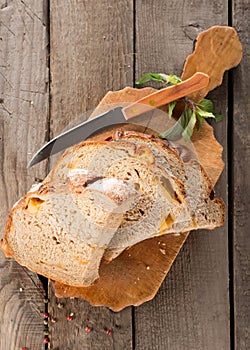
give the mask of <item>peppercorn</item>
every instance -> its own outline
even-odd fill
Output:
[[[93,330],[88,326],[85,327],[85,332],[88,333],[89,333]]]
[[[46,336],[44,339],[44,344],[48,344],[49,342],[49,338]]]
[[[57,321],[58,320],[54,317],[51,317],[51,323],[56,323]]]
[[[68,315],[67,318],[68,321],[72,321],[73,320],[73,316],[72,315]]]

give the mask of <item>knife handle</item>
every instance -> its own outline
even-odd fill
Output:
[[[142,114],[148,111],[159,107],[167,104],[178,99],[191,94],[204,88],[209,84],[209,77],[206,73],[196,72],[192,77],[177,84],[157,91],[123,108],[123,114],[127,120]]]

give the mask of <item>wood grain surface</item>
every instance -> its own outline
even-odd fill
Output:
[[[187,350],[185,349],[226,350],[230,349],[230,328],[228,282],[228,256],[227,225],[211,232],[207,231],[192,232],[189,237],[158,293],[152,301],[134,309],[135,331],[135,349],[150,350],[153,344],[156,349]],[[180,75],[186,56],[192,52],[194,40],[199,32],[215,24],[227,24],[227,1],[214,2],[196,1],[191,3],[175,1],[170,2],[160,1],[156,6],[154,2],[136,1],[136,13],[141,15],[136,18],[136,31],[137,35],[136,46],[136,79],[146,72],[166,72]],[[216,110],[226,114],[227,104],[226,81],[214,94]],[[226,160],[227,118],[221,124],[216,125],[216,133],[225,150],[223,154],[224,161]],[[216,188],[216,194],[227,200],[226,188],[227,184],[227,166]]]
[[[36,178],[43,178],[45,174],[46,163],[31,170],[26,169],[27,162],[37,147],[46,140],[48,112],[48,72],[47,63],[48,49],[47,26],[47,11],[42,2],[32,0],[26,3],[22,1],[6,1],[0,0],[0,142],[0,200],[1,204],[0,229],[2,234],[8,212],[16,200],[25,193]],[[6,260],[1,252],[0,261],[0,309],[1,313],[0,334],[0,349],[16,350],[26,346],[30,349],[44,349],[43,334],[44,290],[38,276],[28,271],[11,260]]]
[[[51,117],[50,128],[52,137],[62,131],[64,127],[69,125],[70,121],[75,122],[77,117],[87,111],[95,108],[98,103],[108,90],[116,90],[127,85],[133,85],[133,0],[107,1],[77,1],[65,2],[50,0],[51,50]],[[75,320],[69,325],[64,316],[51,329],[51,347],[58,349],[118,349],[132,349],[132,322],[131,307],[117,314],[105,308],[94,308],[83,300],[67,299],[67,310],[76,314]],[[50,313],[56,308],[56,300],[52,286],[50,290]],[[89,334],[84,331],[87,322],[94,330]],[[108,336],[105,332],[105,327],[112,329],[112,335]]]
[[[249,38],[250,33],[249,28],[250,8],[248,0],[237,0],[233,2],[232,23],[238,33],[243,46],[243,60],[239,67],[231,76],[233,90],[230,95],[233,96],[232,105],[232,121],[231,125],[232,129],[231,139],[233,144],[230,150],[233,154],[233,161],[231,164],[231,173],[230,182],[232,205],[230,209],[231,224],[233,229],[231,230],[232,238],[232,243],[231,247],[233,256],[232,274],[231,278],[233,279],[232,289],[232,294],[234,314],[234,329],[231,330],[234,335],[235,350],[244,350],[250,348],[250,237],[249,233],[250,225],[250,188],[249,184],[250,174],[250,68],[249,63],[250,59]]]
[[[190,235],[155,298],[141,306],[116,313],[102,307],[91,307],[86,301],[74,299],[59,299],[64,306],[59,308],[53,289],[49,285],[49,311],[58,319],[55,324],[49,324],[50,334],[50,348],[56,350],[80,349],[171,350],[246,350],[250,348],[249,275],[249,164],[249,5],[247,0],[187,1],[104,0],[100,1],[72,0],[68,2],[50,0],[50,12],[48,8],[48,1],[22,0],[0,0],[0,230],[3,231],[8,211],[17,199],[25,193],[31,184],[45,176],[47,166],[44,162],[27,171],[26,165],[32,155],[48,138],[56,135],[67,127],[80,121],[77,116],[95,107],[108,90],[118,90],[128,85],[132,86],[141,75],[147,72],[163,72],[181,75],[186,56],[192,53],[197,34],[213,25],[226,25],[232,23],[238,33],[243,44],[243,60],[240,66],[224,77],[222,86],[209,94],[215,105],[217,111],[226,115],[225,121],[214,125],[217,138],[224,147],[223,157],[226,167],[216,189],[216,195],[222,197],[229,204],[228,223],[212,232],[200,231]],[[0,350],[33,349],[44,349],[43,338],[43,300],[44,288],[38,277],[10,260],[6,260],[1,253],[0,260]],[[49,95],[48,44],[50,44],[50,74],[51,78],[50,101],[51,113],[49,121]],[[66,320],[70,313],[74,313],[72,322]],[[50,40],[48,36],[48,24],[50,20]],[[90,327],[91,333],[85,331],[85,326]],[[105,334],[110,328],[111,334]]]

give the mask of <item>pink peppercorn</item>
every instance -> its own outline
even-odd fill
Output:
[[[85,327],[85,332],[88,333],[92,332],[91,331],[91,328],[88,326]]]
[[[49,315],[46,311],[43,315],[44,320],[45,319],[49,317]]]
[[[56,323],[57,321],[58,320],[54,317],[51,317],[51,323]]]
[[[69,315],[68,314],[67,319],[68,321],[72,321],[73,320],[73,316]]]
[[[50,338],[46,337],[44,339],[44,344],[48,344],[49,343],[49,339]]]
[[[112,335],[112,331],[109,329],[107,329],[106,332],[107,335],[111,336]]]

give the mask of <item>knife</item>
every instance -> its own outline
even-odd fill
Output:
[[[84,122],[52,139],[40,149],[36,153],[32,158],[28,164],[28,168],[36,164],[52,155],[57,153],[65,149],[86,139],[90,136],[104,129],[113,125],[125,123],[142,114],[151,110],[167,104],[170,102],[191,94],[204,88],[209,84],[209,76],[204,73],[198,72],[188,79],[170,87],[164,88],[144,97],[137,101],[132,103],[125,107],[116,107],[90,120]]]

